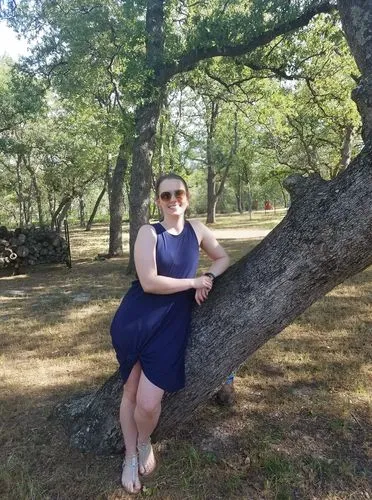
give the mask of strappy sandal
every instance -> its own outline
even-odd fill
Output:
[[[155,470],[157,466],[157,463],[155,459],[155,455],[152,446],[150,438],[144,443],[138,443],[137,446],[139,458],[139,473],[144,477],[150,476]],[[154,459],[154,466],[150,469],[146,469],[145,465],[144,465],[147,461],[152,452]],[[141,467],[145,471],[141,473]]]
[[[127,457],[123,460],[123,466],[121,479],[121,483],[123,487],[128,493],[133,494],[138,494],[141,490],[141,484],[139,480],[138,473],[138,459],[137,454]],[[129,484],[132,484],[133,491],[129,488]],[[140,485],[138,489],[135,488],[136,484]],[[127,474],[125,478],[123,477]]]

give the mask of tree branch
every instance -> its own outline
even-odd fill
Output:
[[[243,44],[218,46],[202,47],[196,48],[185,54],[176,62],[164,66],[162,71],[159,74],[159,79],[164,82],[169,80],[174,75],[194,69],[200,61],[219,56],[230,57],[234,57],[243,55],[252,52],[256,49],[269,43],[277,37],[283,34],[290,32],[307,25],[313,17],[319,14],[332,12],[337,7],[329,1],[325,1],[320,4],[314,6],[308,9],[296,18],[276,25],[271,29],[255,36]]]

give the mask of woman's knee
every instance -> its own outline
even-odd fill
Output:
[[[150,417],[155,415],[159,412],[161,405],[161,401],[155,400],[157,399],[146,398],[141,395],[142,394],[137,394],[136,403],[136,409],[140,411],[142,414],[146,414]]]

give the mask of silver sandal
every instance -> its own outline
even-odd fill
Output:
[[[137,446],[139,458],[139,464],[140,468],[142,466],[145,470],[143,474],[139,469],[139,473],[144,477],[151,475],[155,470],[157,466],[157,463],[155,459],[155,455],[152,446],[150,437],[145,443],[138,443]],[[154,458],[154,464],[153,468],[149,471],[146,471],[146,470],[143,464],[148,458],[151,452],[152,451]]]
[[[123,463],[121,481],[122,486],[128,493],[133,494],[137,494],[141,491],[141,487],[138,489],[134,489],[131,492],[124,483],[123,481],[123,477],[125,468],[130,469],[131,471],[131,479],[133,487],[134,488],[135,488],[135,484],[138,482],[139,484],[138,469],[138,459],[137,454],[131,456],[124,459]]]

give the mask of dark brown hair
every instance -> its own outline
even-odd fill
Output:
[[[161,182],[168,179],[175,179],[180,181],[184,184],[187,197],[189,197],[189,191],[188,186],[185,180],[179,175],[175,173],[171,172],[169,173],[165,173],[160,175],[156,181],[155,187],[155,191],[156,199],[160,198],[159,197],[159,190]]]

